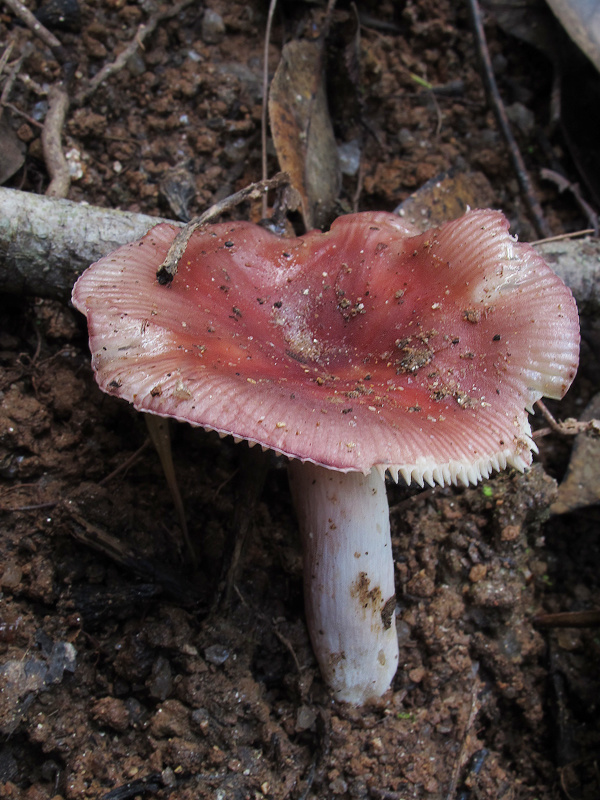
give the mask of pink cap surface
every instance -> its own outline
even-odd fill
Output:
[[[122,247],[93,265],[80,277],[73,291],[73,304],[87,316],[96,379],[104,391],[131,401],[138,410],[175,418],[254,442],[284,454],[339,470],[367,472],[374,466],[419,483],[473,482],[509,464],[523,470],[531,461],[532,443],[526,409],[542,396],[561,398],[574,378],[578,362],[579,328],[576,306],[569,290],[529,245],[515,242],[501,212],[471,211],[459,219],[421,235],[386,212],[366,212],[337,218],[329,232],[312,231],[301,237],[286,240],[248,222],[211,225],[194,233],[171,286],[159,286],[155,273],[179,229],[162,223],[138,242]]]

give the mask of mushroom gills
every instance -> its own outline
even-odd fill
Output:
[[[300,526],[303,554],[305,599],[307,623],[313,647],[324,679],[331,688],[336,699],[358,705],[382,695],[389,687],[397,668],[399,655],[395,619],[394,572],[387,496],[382,473],[375,468],[367,475],[355,472],[344,473],[308,463],[292,461],[289,467],[289,479]]]

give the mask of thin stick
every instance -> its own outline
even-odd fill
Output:
[[[8,99],[12,90],[15,81],[19,73],[24,60],[29,54],[32,48],[30,47],[24,47],[18,59],[14,63],[5,81],[0,98],[0,116],[2,115],[3,109],[8,103]],[[0,65],[0,73],[2,72],[10,56],[13,44],[11,43],[6,49],[3,55]]]
[[[469,739],[469,735],[479,710],[478,694],[479,686],[479,681],[477,675],[478,665],[474,664],[472,669],[473,677],[473,682],[471,696],[471,705],[468,719],[466,724],[460,749],[455,762],[449,787],[446,796],[446,800],[452,800],[455,795],[461,771],[468,747]]]
[[[578,183],[571,182],[560,173],[550,169],[543,168],[540,174],[543,179],[553,182],[557,187],[560,193],[567,191],[571,192],[576,202],[587,218],[589,224],[593,226],[596,237],[599,232],[599,218],[597,213],[583,197]]]
[[[39,22],[32,12],[28,9],[18,0],[3,0],[5,6],[11,9],[16,16],[47,46],[51,49],[54,55],[60,63],[64,63],[66,59],[66,55],[63,47],[60,41],[44,26]]]
[[[49,501],[49,502],[37,504],[21,506],[13,508],[9,508],[5,509],[7,512],[12,513],[30,511],[53,508],[58,505],[58,501]]]
[[[542,614],[536,615],[533,619],[533,623],[537,626],[555,628],[563,628],[567,627],[576,628],[583,628],[600,626],[600,609],[593,611],[569,612],[562,612]]]
[[[106,64],[94,77],[90,82],[87,88],[78,94],[75,101],[78,106],[82,105],[108,78],[122,70],[131,56],[135,54],[138,49],[143,49],[143,42],[156,28],[159,23],[175,16],[192,3],[195,0],[182,0],[174,6],[151,16],[148,21],[139,25],[134,36],[126,47],[113,62]]]
[[[151,439],[148,437],[138,449],[110,473],[98,482],[98,486],[104,486],[122,472],[130,467],[139,457],[151,443]]]
[[[261,142],[262,164],[262,181],[268,180],[267,147],[268,103],[269,76],[268,63],[268,55],[274,12],[277,4],[277,0],[270,0],[265,34],[263,70],[263,84],[262,88],[263,92],[261,120]],[[267,213],[267,196],[265,192],[262,199],[262,217],[266,219]]]
[[[0,103],[4,109],[5,108],[11,110],[14,114],[21,117],[34,127],[41,129],[43,129],[43,124],[27,114],[17,107],[12,103],[8,102]]]
[[[131,465],[142,453],[147,448],[152,441],[148,437],[144,442],[129,458],[101,480],[97,484],[103,486]],[[38,510],[41,509],[52,508],[59,504],[59,500],[37,504],[5,509],[10,512]],[[14,490],[20,490],[24,488],[34,487],[39,488],[34,482],[33,484],[19,484],[8,488],[4,494],[4,497]]]
[[[270,190],[280,188],[289,184],[289,176],[285,173],[279,173],[271,179],[254,183],[213,205],[201,215],[191,221],[178,233],[170,247],[164,260],[157,272],[157,279],[160,285],[170,284],[177,271],[179,262],[185,251],[191,237],[196,230],[227,211],[235,207],[246,200],[258,199]]]
[[[561,234],[543,239],[541,239],[530,242],[532,246],[572,239],[575,238],[595,234],[594,228],[589,228],[582,230]]]
[[[195,552],[189,534],[183,500],[178,485],[172,454],[170,433],[168,420],[151,414],[144,414],[145,419],[149,433],[160,460],[163,471],[171,496],[182,532],[183,538],[189,554],[194,571],[196,571],[198,564]]]
[[[488,102],[492,108],[499,127],[505,139],[517,178],[526,203],[532,216],[539,235],[543,237],[551,237],[552,233],[544,217],[542,209],[535,195],[528,173],[512,131],[495,79],[482,21],[478,0],[468,0],[469,8],[479,54],[483,69],[483,76]]]
[[[359,211],[360,199],[362,193],[364,180],[365,166],[361,151],[360,156],[359,165],[355,190],[352,199],[352,208],[355,213]]]
[[[0,75],[1,75],[10,57],[12,50],[14,46],[14,42],[11,41],[7,46],[2,54],[0,58]]]
[[[291,655],[296,667],[298,674],[302,675],[302,668],[300,664],[297,656],[293,647],[291,643],[278,629],[275,623],[273,623],[273,631],[275,635],[283,645],[287,648]]]
[[[132,570],[144,579],[160,583],[164,590],[181,602],[188,603],[196,602],[199,598],[198,590],[194,583],[189,582],[177,571],[172,571],[169,567],[153,562],[146,558],[139,556],[122,541],[101,528],[87,521],[79,512],[75,503],[68,501],[62,506],[76,524],[69,526],[71,535],[78,541],[110,558],[124,568]]]
[[[69,167],[62,148],[62,132],[69,105],[68,95],[62,86],[56,85],[51,88],[48,95],[49,105],[42,131],[41,138],[45,162],[51,179],[50,183],[45,193],[48,197],[59,198],[66,198],[70,185],[70,178]]]
[[[553,430],[549,427],[545,427],[536,430],[532,432],[531,436],[534,441],[541,439],[553,433]]]
[[[597,435],[600,431],[600,420],[595,419],[584,421],[579,421],[572,418],[569,418],[561,422],[557,421],[541,399],[534,404],[538,407],[543,416],[550,426],[551,430],[562,435],[572,436],[587,431]]]

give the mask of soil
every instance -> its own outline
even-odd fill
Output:
[[[0,339],[0,516],[0,797],[20,800],[151,797],[245,799],[373,798],[377,800],[467,798],[599,798],[598,628],[545,628],[535,623],[537,614],[599,609],[598,508],[552,518],[548,509],[568,462],[569,445],[556,437],[539,438],[540,456],[530,473],[497,475],[474,488],[416,490],[389,485],[397,590],[401,663],[391,689],[378,701],[360,709],[332,702],[316,668],[303,618],[301,558],[284,463],[273,455],[251,456],[245,446],[181,425],[172,428],[174,461],[198,567],[193,567],[159,462],[141,415],[97,389],[91,372],[84,319],[71,308],[49,300],[3,297]],[[73,172],[69,199],[157,215],[190,216],[260,177],[261,66],[267,9],[265,2],[195,3],[159,26],[125,67],[69,113],[63,140]],[[425,182],[452,168],[483,174],[491,205],[503,208],[521,238],[535,238],[505,149],[486,101],[465,7],[447,0],[362,4],[359,40],[354,6],[342,3],[332,16],[327,63],[333,124],[338,143],[360,143],[361,172],[344,176],[339,208],[391,210]],[[546,161],[536,131],[547,131],[552,72],[541,53],[503,33],[490,19],[485,27],[501,90],[516,115],[534,121],[518,129],[519,144],[533,176]],[[61,76],[61,66],[49,51],[6,11],[0,12],[0,40],[31,48],[11,101],[29,116],[10,120],[26,148],[25,163],[7,185],[42,193],[48,184],[37,124],[48,108],[43,89]],[[128,43],[155,5],[117,0],[89,0],[70,30],[55,29],[68,55],[75,94]],[[316,36],[325,22],[321,5],[280,2],[268,55],[271,76],[289,36]],[[554,232],[585,226],[576,205],[551,185],[535,181],[535,188]],[[585,365],[560,414],[578,416],[594,393],[593,365]],[[250,522],[230,597],[223,590],[232,540]],[[550,131],[550,146],[571,180],[578,180],[559,135]],[[242,205],[235,215],[258,219],[261,209]],[[278,168],[270,150],[270,173]]]

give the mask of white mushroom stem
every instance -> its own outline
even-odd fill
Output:
[[[394,571],[386,490],[383,476],[375,468],[367,477],[360,473],[344,473],[293,460],[289,467],[290,484],[299,521],[303,551],[306,618],[312,643],[323,677],[338,700],[358,704],[381,696],[389,687],[398,665],[398,648],[395,621],[395,604]]]

